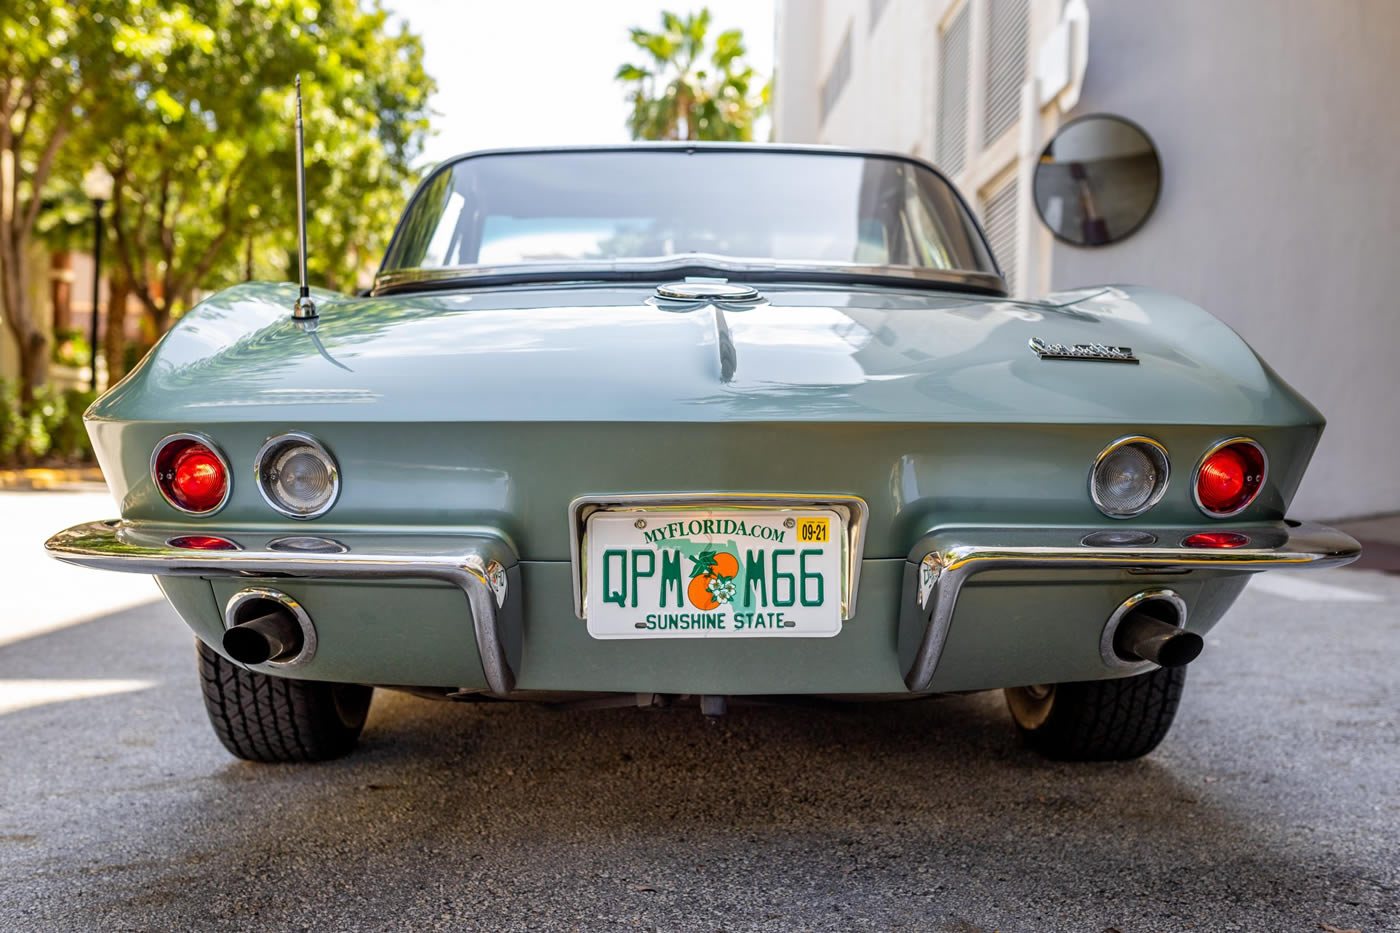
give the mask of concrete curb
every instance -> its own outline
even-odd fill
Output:
[[[39,490],[80,483],[103,483],[104,479],[100,469],[94,467],[58,468],[40,468],[0,470],[0,489],[13,490]]]

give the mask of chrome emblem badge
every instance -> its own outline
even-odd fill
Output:
[[[1036,352],[1040,359],[1059,360],[1076,360],[1117,362],[1137,364],[1139,360],[1134,356],[1130,347],[1112,346],[1094,343],[1068,345],[1060,343],[1048,342],[1033,336],[1029,341],[1030,348]]]

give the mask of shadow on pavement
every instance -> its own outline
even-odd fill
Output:
[[[146,691],[32,708],[0,716],[5,782],[0,794],[0,926],[123,929],[686,929],[1151,930],[1184,928],[1315,929],[1319,922],[1377,930],[1397,904],[1395,889],[1373,879],[1374,840],[1358,839],[1352,852],[1314,849],[1306,826],[1261,822],[1271,779],[1281,791],[1298,775],[1264,773],[1230,786],[1201,781],[1181,730],[1153,758],[1117,766],[1045,763],[1020,747],[998,694],[835,709],[740,707],[713,724],[692,709],[559,712],[523,705],[451,705],[380,691],[361,748],[349,759],[318,766],[261,766],[232,761],[212,737],[199,702],[190,637],[168,609],[146,607],[0,649],[0,677],[148,677],[158,685]],[[1177,728],[1215,728],[1206,720]]]

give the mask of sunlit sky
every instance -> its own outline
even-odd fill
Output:
[[[708,5],[712,13],[711,36],[730,28],[742,28],[749,51],[748,60],[762,75],[772,74],[775,13],[772,0],[718,0],[660,3],[649,0],[384,0],[384,6],[405,19],[425,43],[425,69],[437,80],[438,90],[432,101],[436,133],[426,144],[424,162],[434,162],[467,150],[497,147],[621,142],[627,140],[625,89],[612,77],[623,62],[644,63],[644,54],[630,43],[629,27],[658,28],[663,7],[683,15]],[[767,137],[766,122],[755,138]]]

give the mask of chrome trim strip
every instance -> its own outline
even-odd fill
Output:
[[[777,493],[740,493],[692,492],[685,493],[594,495],[579,497],[570,502],[569,513],[571,572],[575,613],[579,619],[587,619],[582,545],[588,517],[596,511],[643,511],[665,509],[754,509],[777,510],[813,508],[829,508],[844,516],[846,525],[845,572],[843,599],[843,622],[854,618],[869,510],[863,498],[850,495],[812,495]]]
[[[263,666],[286,669],[304,664],[314,658],[317,647],[316,631],[310,616],[299,602],[281,591],[265,587],[251,587],[240,591],[230,598],[225,607],[223,617],[225,630],[234,627],[237,610],[245,603],[254,599],[274,601],[284,606],[295,618],[303,634],[303,646],[296,656],[286,661],[266,661]]]
[[[206,518],[216,514],[222,510],[230,499],[234,482],[234,475],[230,467],[228,459],[218,445],[206,434],[191,432],[181,432],[165,436],[153,448],[150,459],[149,472],[159,494],[165,502],[182,514],[200,518]],[[225,474],[225,492],[219,503],[212,509],[205,511],[196,511],[185,508],[174,501],[166,492],[160,482],[157,472],[157,462],[162,451],[171,443],[180,440],[187,440],[204,446],[212,452],[221,463]]]
[[[1079,545],[1084,529],[969,528],[938,531],[922,538],[908,559],[920,565],[920,583],[909,597],[918,600],[918,610],[928,616],[914,663],[905,678],[911,692],[925,692],[929,688],[950,629],[960,591],[970,577],[988,570],[1056,570],[1103,569],[1148,572],[1255,572],[1274,568],[1331,567],[1345,565],[1360,556],[1360,545],[1348,535],[1322,525],[1302,523],[1295,526],[1285,524],[1264,534],[1253,528],[1252,547],[1212,550],[1173,547],[1095,548]],[[994,543],[998,538],[1010,543]]]
[[[1143,603],[1153,601],[1168,601],[1177,610],[1178,626],[1183,629],[1188,618],[1188,610],[1184,599],[1173,590],[1164,588],[1139,592],[1130,597],[1117,607],[1107,620],[1101,636],[1099,648],[1101,659],[1107,668],[1128,673],[1137,673],[1156,668],[1155,664],[1145,661],[1127,661],[1120,657],[1115,650],[1114,641],[1119,624],[1128,613]]]
[[[1260,443],[1249,437],[1238,436],[1221,440],[1207,450],[1198,461],[1191,477],[1192,498],[1200,511],[1211,518],[1216,519],[1233,517],[1241,513],[1252,504],[1263,490],[1269,474],[1269,461],[1267,453]],[[1256,449],[1260,455],[1263,465],[1263,472],[1256,490],[1241,506],[1231,512],[1217,512],[1207,509],[1200,500],[1198,493],[1198,482],[1200,470],[1208,459],[1218,451],[1234,444],[1246,444]]]
[[[298,520],[311,520],[326,514],[337,502],[341,486],[340,473],[337,460],[319,440],[305,432],[289,431],[269,437],[258,450],[253,463],[255,483],[262,498],[273,510],[284,516]],[[331,493],[325,504],[316,510],[308,512],[298,512],[289,509],[277,501],[264,485],[263,462],[274,450],[288,443],[299,443],[314,448],[329,464],[332,486]]]
[[[514,681],[498,626],[505,597],[504,566],[515,563],[515,553],[503,537],[488,533],[441,536],[442,550],[426,552],[422,545],[425,535],[405,541],[402,536],[364,535],[361,543],[346,535],[347,553],[286,553],[266,550],[266,543],[240,551],[190,551],[167,547],[164,539],[171,531],[146,530],[126,522],[99,521],[76,525],[51,537],[44,546],[50,555],[65,562],[100,569],[168,576],[236,577],[276,577],[300,579],[363,579],[416,578],[441,580],[462,589],[470,604],[474,632],[487,685],[493,694],[503,696],[513,689]]]
[[[643,279],[672,276],[687,270],[701,268],[739,277],[763,276],[764,281],[788,275],[798,282],[814,275],[863,278],[879,285],[882,279],[897,285],[909,283],[954,286],[986,292],[997,298],[1009,294],[1002,277],[988,272],[937,269],[867,263],[847,263],[731,257],[700,253],[690,253],[679,256],[607,261],[540,262],[402,269],[376,275],[371,293],[373,297],[404,286],[454,283],[468,288],[476,284],[500,284],[501,280],[552,282],[587,280],[591,277],[625,275]]]
[[[1170,456],[1165,446],[1154,439],[1143,435],[1135,435],[1119,438],[1103,449],[1095,459],[1088,476],[1088,487],[1090,498],[1101,513],[1110,518],[1117,519],[1127,519],[1143,514],[1157,504],[1165,493],[1170,481]],[[1131,512],[1111,512],[1100,501],[1095,492],[1095,478],[1100,465],[1107,457],[1119,448],[1129,444],[1143,444],[1157,450],[1161,458],[1159,466],[1162,476],[1160,484],[1143,506]]]

